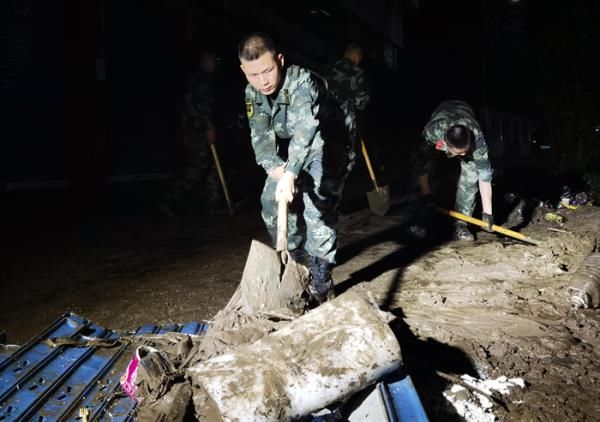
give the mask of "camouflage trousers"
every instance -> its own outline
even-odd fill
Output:
[[[288,212],[288,251],[303,247],[309,255],[323,259],[333,264],[337,250],[337,235],[335,226],[338,218],[338,208],[347,174],[344,170],[332,175],[325,164],[324,158],[320,155],[312,159],[306,170],[302,170],[296,181],[297,192]],[[276,241],[277,217],[277,204],[275,200],[276,180],[268,176],[263,189],[261,197],[262,210],[261,214],[274,245]]]
[[[479,190],[478,181],[478,177],[474,161],[461,161],[461,171],[458,182],[457,187],[455,205],[455,210],[471,217],[475,208],[476,197]]]
[[[210,155],[210,149],[205,136],[197,134],[193,139],[188,138],[184,139],[187,151],[187,163],[185,169],[168,194],[166,200],[170,202],[178,201],[191,191],[196,188],[204,184],[206,195],[208,208],[215,208],[218,204],[220,200],[220,190],[218,176]]]

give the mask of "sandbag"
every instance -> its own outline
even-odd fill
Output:
[[[600,305],[600,253],[596,252],[587,256],[575,272],[571,278],[571,286],[569,290],[570,301],[578,308],[598,308]]]
[[[197,417],[201,420],[246,421],[275,421],[295,419],[309,414],[341,400],[373,383],[386,374],[399,368],[401,364],[400,346],[388,324],[391,315],[381,311],[354,292],[348,292],[331,301],[326,303],[252,344],[241,345],[222,355],[197,364],[186,371],[194,389],[193,399]]]

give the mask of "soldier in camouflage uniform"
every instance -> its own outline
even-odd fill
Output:
[[[363,49],[355,42],[350,42],[345,49],[344,56],[323,70],[323,75],[327,80],[329,89],[346,115],[346,123],[348,130],[352,137],[352,145],[355,145],[359,137],[359,123],[370,99],[370,94],[368,81],[363,70],[359,67],[363,60]],[[355,160],[353,155],[352,162]]]
[[[331,271],[337,249],[336,238],[337,207],[342,191],[349,157],[347,132],[344,141],[334,142],[335,124],[331,123],[318,76],[295,65],[284,67],[284,56],[276,51],[273,41],[266,34],[254,33],[243,39],[240,43],[238,52],[242,70],[249,83],[245,91],[247,114],[251,131],[251,141],[258,164],[264,168],[267,177],[261,197],[262,217],[274,243],[276,239],[277,213],[277,201],[284,200],[291,203],[288,216],[288,249],[295,260],[303,261],[303,248],[307,252],[310,275],[309,294],[319,303],[331,296],[333,285]],[[306,238],[301,231],[301,223],[306,224]],[[336,127],[344,127],[343,116]]]
[[[431,167],[432,155],[435,150],[442,151],[450,158],[456,157],[461,161],[461,172],[457,189],[455,207],[457,211],[469,216],[473,214],[477,192],[480,191],[483,212],[482,219],[487,223],[486,230],[490,231],[493,224],[492,199],[492,190],[491,183],[493,172],[488,155],[488,148],[480,126],[475,117],[472,108],[463,101],[450,101],[442,102],[433,113],[422,133],[422,141],[415,157],[415,169],[417,174],[422,197],[422,202],[426,208],[434,208],[428,174]],[[455,239],[471,241],[475,238],[468,230],[466,223],[458,221],[455,228]]]
[[[176,207],[185,195],[204,182],[207,199],[207,209],[209,213],[214,213],[219,205],[220,197],[220,190],[210,151],[210,144],[214,144],[216,140],[215,121],[215,97],[213,89],[213,77],[216,70],[217,62],[216,56],[210,53],[201,53],[199,60],[199,69],[187,80],[181,118],[181,123],[183,139],[187,154],[187,164],[182,175],[177,181],[161,205],[161,209],[171,216],[175,214]]]

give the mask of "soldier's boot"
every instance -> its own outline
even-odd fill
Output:
[[[300,264],[305,265],[306,257],[305,251],[301,248],[298,248],[293,250],[289,251],[290,256],[296,263]]]
[[[309,284],[307,290],[312,301],[317,306],[335,297],[334,290],[334,284],[331,276],[332,264],[321,258],[309,255],[308,259],[309,265]]]
[[[469,242],[474,241],[474,235],[470,232],[468,228],[467,223],[460,221],[455,223],[454,238],[456,240],[464,241],[468,241]]]

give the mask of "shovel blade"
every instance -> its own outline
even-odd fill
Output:
[[[291,259],[287,250],[281,253],[277,252],[270,247],[253,239],[240,284],[241,296],[243,305],[254,311],[285,311],[290,303],[300,298],[308,283],[309,270]]]
[[[380,187],[379,191],[375,190],[367,192],[367,197],[370,209],[375,214],[379,216],[383,216],[389,211],[391,204],[390,194],[390,190],[388,185]]]

